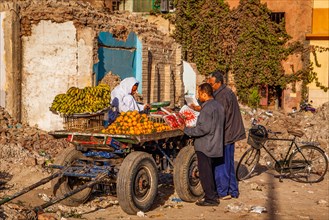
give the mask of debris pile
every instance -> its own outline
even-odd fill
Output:
[[[10,114],[2,107],[0,107],[0,160],[8,162],[13,164],[21,162],[31,166],[38,165],[42,165],[49,160],[53,158],[61,151],[66,148],[68,144],[65,140],[61,139],[56,139],[50,135],[46,132],[39,129],[35,127],[31,127],[25,124],[22,124],[10,116]]]
[[[329,152],[329,126],[328,122],[329,118],[329,101],[317,109],[315,113],[309,112],[300,112],[286,113],[282,111],[274,111],[276,110],[267,111],[263,109],[256,109],[258,110],[251,109],[245,106],[241,106],[241,111],[243,118],[247,136],[248,136],[248,131],[251,126],[254,119],[260,124],[273,131],[278,132],[278,131],[283,133],[275,136],[279,138],[291,138],[292,136],[288,134],[288,130],[299,130],[305,132],[302,137],[297,139],[297,143],[300,145],[313,144],[319,145],[324,151]],[[289,146],[288,142],[280,141],[272,141],[269,146],[272,151],[276,154],[283,156]],[[246,139],[237,143],[237,148],[241,151],[245,151],[249,146],[247,143],[247,139]],[[261,155],[266,157],[266,154]]]
[[[100,82],[100,83],[104,84],[109,85],[111,89],[114,89],[116,86],[120,84],[121,80],[119,76],[115,74],[114,75],[111,71],[107,73]]]

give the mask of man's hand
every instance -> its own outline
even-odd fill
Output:
[[[144,109],[150,109],[150,104],[145,104],[144,107]]]
[[[201,111],[201,106],[196,105],[192,103],[189,107],[194,110],[197,111]]]
[[[185,127],[185,124],[181,124],[178,128],[179,130],[184,131]]]

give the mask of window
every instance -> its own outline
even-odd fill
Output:
[[[285,12],[274,12],[270,14],[270,17],[272,21],[278,24],[281,23],[285,16]]]

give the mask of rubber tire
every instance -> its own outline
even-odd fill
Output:
[[[237,166],[236,173],[236,179],[239,181],[245,180],[245,179],[249,178],[252,173],[256,167],[260,159],[260,149],[256,149],[252,147],[250,147],[241,157]],[[246,166],[246,164],[247,160],[244,159],[248,159],[250,162],[250,157],[251,159],[252,165],[250,169],[246,168],[250,166],[251,165]],[[244,173],[243,175],[241,174]],[[252,155],[249,155],[250,154]]]
[[[119,203],[122,210],[128,214],[135,215],[139,211],[148,211],[152,206],[157,195],[158,185],[158,176],[157,167],[155,162],[151,155],[147,153],[139,151],[135,151],[130,153],[123,161],[120,167],[117,178],[117,198]],[[136,178],[142,171],[146,171],[146,175],[148,179],[149,187],[145,193],[141,198],[138,198],[135,191],[136,187],[135,182],[137,180]]]
[[[70,146],[60,153],[56,158],[53,164],[65,166],[72,164],[75,160],[80,159],[85,157],[81,152],[76,150],[74,146]],[[61,205],[62,204],[69,206],[78,206],[83,203],[87,201],[91,194],[92,190],[92,188],[87,188],[61,201]],[[63,177],[56,178],[51,182],[54,196],[61,196],[71,191],[72,190],[68,184],[67,183],[68,179],[71,178],[75,178],[73,177],[69,177],[61,176]]]
[[[202,189],[201,183],[198,177],[192,176],[191,175],[193,168],[197,169],[197,157],[193,146],[184,146],[180,151],[175,159],[174,166],[173,178],[175,190],[180,199],[186,202],[194,202],[199,199],[203,198],[204,194],[203,187]],[[191,184],[191,180],[195,180],[194,184]]]
[[[296,181],[298,182],[309,183],[316,183],[322,181],[328,169],[328,159],[326,155],[322,149],[316,146],[310,145],[305,145],[300,147],[300,149],[304,154],[307,150],[311,150],[316,151],[319,157],[321,165],[323,165],[321,174],[314,180],[308,180],[310,179],[303,177],[306,179],[304,180],[301,179],[304,178],[297,175],[301,172],[296,171],[292,168],[294,161],[296,161],[305,160],[298,150],[295,150],[291,155],[289,159],[289,165],[291,177]],[[306,158],[307,159],[309,159],[309,155],[303,154]],[[317,172],[315,172],[315,177],[317,174]],[[314,163],[314,161],[311,162]]]

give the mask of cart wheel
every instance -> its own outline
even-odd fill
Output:
[[[71,177],[61,176],[63,177],[55,178],[52,182],[53,194],[56,196],[61,196],[86,183],[83,179],[76,177]],[[56,157],[54,164],[65,166],[77,163],[79,159],[86,158],[81,152],[76,150],[74,147],[71,146],[67,148]],[[87,188],[65,199],[61,203],[68,206],[77,206],[85,202],[89,198],[91,194],[92,188]]]
[[[157,194],[158,180],[158,176],[156,164],[154,160],[150,154],[143,152],[139,151],[135,151],[130,153],[123,161],[123,163],[121,164],[117,179],[117,197],[121,208],[128,214],[135,214],[139,211],[148,211],[151,207],[154,201]]]
[[[197,164],[197,158],[193,146],[187,146],[181,149],[175,160],[174,169],[173,179],[176,192],[180,198],[184,201],[189,202],[194,202],[204,196],[204,194],[199,178],[199,174]]]

